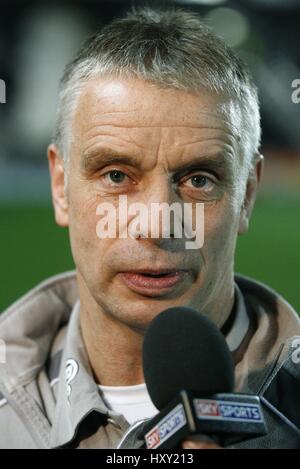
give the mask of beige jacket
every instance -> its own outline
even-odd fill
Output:
[[[107,407],[93,378],[79,327],[79,305],[75,273],[71,272],[55,276],[40,284],[0,315],[0,344],[5,344],[5,363],[0,363],[0,448],[116,448],[129,426],[123,415],[118,414]],[[267,436],[245,441],[234,446],[242,448],[267,447],[294,448],[300,445],[300,320],[290,305],[268,287],[247,278],[236,276],[236,299],[232,325],[226,333],[226,339],[236,361],[236,391],[258,394],[269,402],[275,413],[265,415],[269,431]],[[124,447],[139,448],[139,443],[133,438],[129,438]]]

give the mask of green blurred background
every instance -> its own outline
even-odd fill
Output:
[[[292,99],[293,83],[300,78],[300,0],[144,0],[61,0],[57,2],[41,2],[37,0],[3,0],[1,4],[0,27],[0,78],[6,82],[6,103],[0,105],[0,311],[48,276],[73,268],[67,230],[56,227],[51,206],[46,151],[53,129],[57,104],[58,83],[65,66],[85,38],[116,16],[123,14],[132,4],[141,4],[184,7],[196,12],[248,63],[259,90],[263,129],[262,150],[266,157],[266,170],[262,188],[253,217],[249,233],[239,239],[236,258],[236,271],[263,281],[280,292],[300,313],[300,104]]]
[[[21,295],[45,278],[56,273],[74,268],[71,256],[67,229],[58,228],[55,223],[51,206],[25,206],[1,205],[0,209],[1,225],[1,252],[0,275],[1,283],[0,310],[2,310]],[[300,266],[299,262],[300,242],[300,218],[299,214],[300,196],[279,196],[269,195],[260,195],[253,215],[249,233],[239,238],[236,259],[236,271],[255,278],[268,284],[284,296],[299,312],[300,308]]]

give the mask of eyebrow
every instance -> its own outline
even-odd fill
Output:
[[[131,155],[120,153],[112,149],[108,148],[101,147],[88,151],[82,155],[80,164],[83,171],[90,171],[94,169],[100,169],[108,165],[115,164],[123,164],[136,167],[140,169],[142,165],[142,161],[140,158],[136,158]]]
[[[83,171],[90,172],[94,170],[99,170],[109,165],[120,164],[131,166],[141,170],[142,166],[142,158],[135,157],[131,154],[124,154],[107,147],[101,147],[88,151],[81,156],[81,168]],[[221,151],[210,156],[206,155],[202,156],[198,156],[191,158],[189,162],[177,165],[169,172],[173,174],[173,181],[175,182],[185,175],[193,171],[200,169],[206,169],[211,171],[217,175],[224,172],[229,166],[232,166],[232,155],[225,151]]]

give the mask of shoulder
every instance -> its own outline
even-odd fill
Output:
[[[50,299],[56,297],[67,303],[74,304],[74,295],[77,296],[76,276],[75,271],[71,271],[58,274],[50,277],[37,285],[16,301],[0,314],[0,326],[11,316],[20,313],[40,301]]]
[[[48,359],[52,349],[53,343],[58,334],[68,322],[75,303],[78,298],[75,272],[67,272],[50,278],[38,285],[16,302],[0,315],[0,336],[2,348],[2,353],[0,359],[0,428],[5,428],[5,432],[0,432],[0,447],[14,448],[33,447],[41,440],[39,447],[46,444],[49,423],[45,414],[46,403],[50,401],[49,392],[42,393],[39,377],[47,367]]]
[[[300,320],[299,316],[295,310],[280,294],[270,287],[263,283],[254,279],[239,274],[235,275],[235,280],[242,292],[247,306],[254,312],[258,319],[260,319],[264,316],[267,316],[269,321],[277,325],[278,331],[282,336],[283,340],[295,335],[300,335]]]
[[[300,408],[299,404],[300,388],[300,320],[298,315],[291,305],[280,295],[275,291],[262,283],[252,279],[237,275],[236,281],[244,296],[246,304],[255,318],[257,328],[246,355],[254,360],[255,368],[248,377],[249,382],[254,390],[258,393],[263,403],[269,411],[268,415],[269,435],[266,439],[266,447],[270,447],[268,442],[272,441],[272,447],[298,447],[300,432]]]
[[[16,302],[0,315],[0,334],[2,354],[0,364],[0,382],[14,383],[14,386],[26,384],[35,376],[46,360],[53,340],[60,328],[68,322],[73,307],[77,300],[77,288],[75,272],[67,272],[50,278],[38,285]]]
[[[41,368],[45,361],[54,338],[61,327],[68,322],[72,310],[78,298],[77,287],[75,272],[67,272],[49,278],[38,285],[0,314],[0,338],[1,342],[0,383],[9,377],[9,382],[16,385],[20,382],[23,386],[26,376]]]

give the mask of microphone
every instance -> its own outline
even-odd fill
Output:
[[[144,440],[144,447],[151,449],[170,449],[175,448],[190,435],[203,433],[210,436],[221,445],[231,444],[253,436],[266,435],[266,429],[259,397],[252,395],[233,393],[234,385],[234,365],[231,353],[221,332],[207,317],[190,308],[184,307],[174,307],[161,312],[150,324],[145,335],[143,347],[143,362],[145,382],[152,402],[160,411],[156,416],[140,425],[137,436],[140,440]]]

